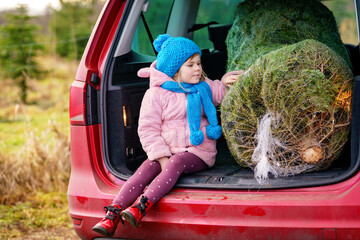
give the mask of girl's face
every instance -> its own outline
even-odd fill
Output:
[[[176,81],[179,81],[185,83],[191,84],[195,84],[199,83],[200,79],[201,79],[202,69],[200,56],[201,55],[197,54],[192,57],[191,57],[183,64],[179,70],[175,75],[173,79]]]

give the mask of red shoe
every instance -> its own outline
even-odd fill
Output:
[[[92,230],[103,235],[108,236],[113,236],[114,233],[120,221],[124,224],[124,222],[120,215],[122,211],[121,207],[117,205],[111,205],[103,208],[106,213],[106,216],[92,228]]]
[[[137,200],[134,204],[125,210],[121,212],[121,216],[131,225],[134,227],[138,227],[141,221],[146,214],[149,210],[154,204],[150,201],[148,200],[146,196],[141,196],[141,198]]]

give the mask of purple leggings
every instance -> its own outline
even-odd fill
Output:
[[[182,173],[194,173],[208,168],[207,166],[200,158],[193,154],[188,152],[181,153],[178,153],[169,158],[168,162],[166,163],[163,171],[161,170],[161,166],[159,162],[155,160],[154,161],[146,160],[142,164],[131,177],[127,180],[115,199],[113,200],[113,204],[119,205],[121,208],[125,209],[135,202],[135,201],[142,193],[146,186],[150,183],[149,187],[146,190],[143,195],[147,197],[152,202],[155,204],[158,200],[169,192],[174,186]]]

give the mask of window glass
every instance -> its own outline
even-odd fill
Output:
[[[232,24],[236,8],[240,0],[202,0],[200,3],[199,9],[196,22],[198,24],[205,24],[214,21],[220,24]],[[198,44],[201,49],[212,49],[213,45],[209,39],[208,33],[208,29],[206,27],[198,31],[194,32],[194,41]]]
[[[339,28],[339,31],[343,42],[358,45],[359,41],[357,33],[356,15],[354,8],[354,0],[327,0],[322,3],[327,6],[333,13]],[[232,24],[237,5],[237,4],[243,0],[202,0],[200,4],[199,9],[198,15],[196,23],[201,24],[208,23],[212,21],[216,21],[220,24]],[[208,28],[204,28],[199,30],[194,33],[194,41],[199,45],[201,49],[212,49],[213,46],[208,36]]]
[[[148,12],[144,12],[144,16],[153,38],[156,38],[160,34],[164,34],[170,11],[172,5],[172,1],[168,0],[151,0],[150,5],[147,11]],[[139,53],[149,55],[155,56],[154,49],[153,51],[152,43],[146,31],[146,29],[142,19],[140,18],[138,27],[137,28],[132,45],[132,50]]]
[[[351,44],[358,45],[359,42],[357,32],[356,15],[354,5],[354,0],[329,0],[323,2],[333,13],[337,23],[342,40],[345,43]]]

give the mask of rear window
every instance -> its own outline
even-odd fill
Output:
[[[323,4],[327,6],[333,13],[339,28],[339,31],[343,42],[350,44],[358,45],[359,40],[358,40],[356,19],[356,15],[354,9],[354,0],[329,0],[327,1],[323,1]],[[203,0],[200,4],[196,24],[203,24],[208,23],[214,21],[220,24],[232,24],[234,16],[238,3],[244,0]],[[194,41],[198,44],[201,49],[209,49],[214,48],[212,44],[209,40],[207,27],[199,30],[194,33]]]
[[[338,25],[339,32],[344,43],[358,45],[359,41],[357,31],[356,15],[355,11],[354,2],[353,0],[330,0],[322,2],[333,12],[335,18]]]
[[[200,2],[196,23],[197,24],[204,24],[209,23],[213,21],[217,22],[219,24],[232,24],[233,22],[236,7],[241,0],[204,0]],[[195,32],[194,33],[194,41],[198,44],[201,49],[209,49],[213,48],[213,45],[209,39],[208,30],[206,27]]]
[[[148,9],[147,12],[144,12],[144,17],[151,33],[154,38],[160,34],[165,34],[166,25],[168,20],[169,13],[172,5],[172,1],[166,0],[167,1],[161,0],[152,0]],[[132,44],[132,50],[138,53],[148,55],[155,56],[154,49],[153,51],[152,43],[147,33],[143,20],[140,18],[138,26],[136,30],[134,38]]]
[[[333,13],[339,28],[339,31],[343,42],[351,44],[358,45],[359,39],[358,41],[356,18],[354,4],[353,0],[328,0],[330,1],[322,1]],[[204,24],[215,21],[220,24],[232,24],[237,4],[243,0],[202,0],[200,3],[197,17],[196,24]],[[173,1],[155,0],[151,0],[148,11],[143,13],[152,35],[154,38],[160,34],[165,33],[166,26],[168,19],[168,15],[171,9]],[[140,19],[139,24],[137,28],[132,46],[133,51],[147,55],[155,56],[155,54],[149,37],[142,19]],[[208,30],[206,27],[194,32],[193,40],[198,44],[201,49],[213,49],[213,44],[209,39]]]

